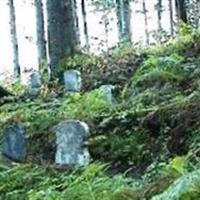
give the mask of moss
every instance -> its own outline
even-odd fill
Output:
[[[122,172],[128,175],[142,177],[140,187],[133,187],[133,179],[128,179],[123,176],[109,176],[104,172],[104,168],[93,165],[82,171],[77,170],[69,173],[56,171],[47,167],[28,165],[23,165],[10,169],[0,166],[0,175],[2,183],[0,189],[0,198],[5,199],[70,199],[90,200],[99,199],[107,200],[144,199],[151,199],[155,194],[164,193],[154,199],[170,199],[169,194],[177,192],[175,199],[199,198],[199,187],[198,178],[194,178],[195,182],[186,183],[186,179],[194,175],[181,173],[181,178],[171,184],[178,177],[174,175],[174,170],[168,170],[167,175],[160,179],[159,166],[166,166],[171,158],[186,158],[188,162],[188,171],[193,171],[198,167],[199,157],[200,103],[200,84],[199,79],[200,75],[198,54],[199,50],[199,37],[197,33],[182,35],[176,39],[155,49],[138,50],[129,44],[116,49],[110,58],[97,58],[92,56],[82,55],[64,60],[62,70],[73,68],[80,69],[83,73],[92,75],[93,86],[97,87],[105,81],[119,84],[115,105],[111,107],[103,98],[101,92],[97,89],[81,93],[70,94],[59,97],[57,83],[49,89],[49,83],[45,83],[44,91],[38,99],[6,103],[0,107],[0,130],[2,134],[3,126],[13,122],[20,121],[24,123],[28,129],[29,147],[29,154],[27,162],[45,164],[46,166],[53,162],[55,152],[55,138],[51,131],[52,126],[65,119],[79,119],[87,122],[91,128],[91,135],[89,139],[89,147],[94,160],[109,163],[109,173],[114,174]],[[183,184],[187,195],[179,188]],[[131,74],[125,72],[131,65]],[[156,162],[152,170],[147,170]],[[182,159],[178,159],[179,168]],[[138,57],[139,62],[132,62]]]

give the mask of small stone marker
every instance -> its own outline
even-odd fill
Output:
[[[35,71],[31,73],[29,80],[29,89],[28,93],[32,96],[38,96],[40,92],[41,86],[42,85],[40,73],[37,71]]]
[[[99,87],[99,89],[101,93],[103,99],[109,106],[113,106],[114,104],[114,98],[112,92],[114,88],[114,86],[112,85],[103,85]]]
[[[81,88],[81,73],[79,71],[75,70],[68,70],[64,72],[64,80],[65,88],[65,92],[80,92]]]
[[[41,87],[41,83],[42,85],[41,81],[41,77],[39,72],[38,71],[34,71],[30,76],[30,82],[32,87],[35,88]]]
[[[12,160],[17,162],[21,162],[25,159],[26,153],[26,137],[25,139],[26,130],[23,124],[19,123],[15,123],[17,124],[8,125],[5,129],[4,128],[3,135],[2,154],[6,157]]]
[[[90,161],[90,157],[88,149],[86,145],[87,139],[87,137],[89,133],[89,128],[87,124],[86,123],[75,120],[69,120],[59,123],[56,127],[55,125],[54,130],[56,134],[56,144],[57,146],[55,160],[56,164],[64,165],[77,166],[83,166],[88,165]]]

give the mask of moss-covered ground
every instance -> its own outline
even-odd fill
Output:
[[[187,30],[187,32],[164,44],[143,48],[134,46],[130,44],[125,44],[116,49],[109,55],[100,58],[86,55],[78,55],[73,58],[64,59],[61,64],[58,73],[66,69],[75,68],[81,70],[83,78],[83,89],[81,93],[69,94],[62,95],[62,87],[56,82],[50,83],[44,82],[40,96],[35,99],[30,99],[23,96],[2,102],[0,108],[0,134],[2,135],[3,127],[7,124],[19,121],[24,123],[27,128],[29,149],[25,164],[13,164],[1,159],[0,166],[0,199],[5,200],[25,199],[34,200],[117,200],[196,200],[200,199],[200,175],[199,171],[200,145],[200,32]],[[93,159],[93,163],[85,168],[74,169],[65,167],[59,167],[54,164],[55,144],[55,137],[51,130],[52,126],[65,119],[77,119],[87,122],[90,127],[89,149]],[[112,84],[116,87],[113,92],[115,99],[112,105],[104,100],[101,91],[97,88],[103,84]],[[13,85],[8,87],[12,93],[20,95],[24,88],[18,85]]]

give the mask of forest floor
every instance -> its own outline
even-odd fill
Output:
[[[81,93],[67,94],[63,95],[63,88],[56,82],[49,83],[44,79],[41,93],[38,98],[28,99],[22,95],[25,88],[17,84],[8,87],[8,91],[21,98],[9,98],[0,105],[0,130],[1,136],[4,125],[16,122],[23,122],[28,129],[29,151],[25,164],[15,164],[0,162],[0,199],[9,200],[15,199],[46,200],[167,200],[200,200],[200,194],[200,102],[200,32],[188,30],[176,38],[164,44],[143,48],[134,46],[130,44],[125,44],[116,49],[112,53],[101,58],[87,55],[77,55],[72,58],[64,59],[58,73],[62,73],[65,69],[80,69],[83,79],[83,89]],[[54,163],[55,145],[55,138],[51,132],[51,127],[64,119],[76,119],[86,122],[90,126],[89,149],[94,161],[88,167],[75,169],[65,168],[58,168]],[[109,83],[114,86],[113,92],[114,98],[112,102],[105,100],[98,87]]]

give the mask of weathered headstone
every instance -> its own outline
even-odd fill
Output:
[[[41,81],[41,77],[39,72],[38,71],[34,71],[30,76],[30,82],[32,87],[34,88],[41,87],[41,83],[42,85]]]
[[[14,124],[10,125],[9,125],[4,129],[3,134],[2,153],[4,156],[12,160],[17,162],[21,162],[25,159],[26,153],[26,137],[25,139],[26,130],[23,124],[19,123]]]
[[[68,70],[64,72],[64,80],[65,88],[65,92],[79,92],[81,89],[81,73],[79,71],[75,70]]]
[[[103,85],[99,87],[100,93],[101,91],[102,98],[106,103],[107,105],[112,106],[114,105],[114,98],[112,92],[114,88],[114,86],[112,85]]]
[[[41,86],[42,85],[40,73],[37,71],[35,71],[31,73],[29,79],[29,87],[28,92],[30,96],[38,96],[40,92]]]
[[[87,142],[87,138],[89,133],[89,129],[87,124],[86,123],[75,120],[68,120],[60,123],[56,126],[55,126],[53,130],[55,131],[56,135],[56,144],[57,146],[55,160],[56,164],[74,166],[84,166],[90,163],[90,155],[86,144]]]

